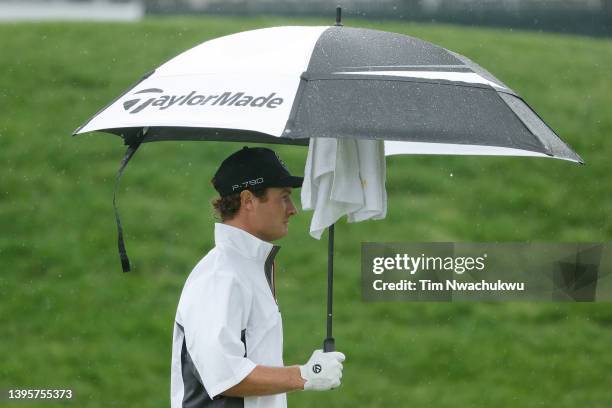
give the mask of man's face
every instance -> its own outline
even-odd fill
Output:
[[[266,196],[261,199],[255,198],[251,222],[255,233],[261,239],[269,242],[284,237],[288,232],[288,225],[290,217],[298,213],[292,201],[291,196],[292,188],[268,188]]]

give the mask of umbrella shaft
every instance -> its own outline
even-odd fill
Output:
[[[335,346],[332,334],[333,300],[333,265],[334,243],[334,225],[332,224],[328,229],[328,280],[327,303],[327,336],[324,342],[324,351],[335,351]]]

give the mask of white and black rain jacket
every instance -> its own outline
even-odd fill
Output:
[[[176,314],[173,338],[171,377],[171,408],[235,407],[286,407],[286,394],[239,398],[225,397],[220,394],[243,380],[257,365],[272,366],[283,366],[282,352],[283,344],[281,316],[274,295],[273,259],[279,248],[252,235],[241,229],[218,223],[215,227],[215,247],[198,263],[190,274],[183,289]]]

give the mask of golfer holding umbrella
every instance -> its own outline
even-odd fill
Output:
[[[319,237],[325,228],[329,230],[327,349],[334,349],[331,332],[333,273],[333,224],[339,217],[338,212],[317,212],[317,203],[339,202],[366,203],[376,196],[345,197],[345,192],[359,193],[337,176],[348,176],[360,189],[373,183],[364,183],[362,170],[377,169],[382,187],[375,218],[383,218],[386,208],[384,156],[398,154],[431,154],[553,157],[583,164],[583,160],[537,115],[521,97],[493,75],[464,56],[416,38],[388,32],[341,26],[339,10],[335,27],[275,27],[239,33],[204,42],[161,65],[76,130],[74,134],[101,131],[120,136],[128,147],[117,176],[115,191],[124,168],[142,143],[172,140],[241,141],[306,145],[311,140],[307,162],[304,208],[315,210],[311,227],[311,235]],[[278,249],[269,243],[287,234],[287,221],[296,211],[289,197],[290,189],[302,186],[302,178],[293,178],[271,151],[264,149],[245,149],[227,158],[214,176],[214,184],[221,197],[216,203],[222,222],[215,226],[215,248],[196,266],[186,282],[177,311],[174,338],[172,374],[172,407],[185,407],[245,405],[250,406],[285,406],[285,392],[297,389],[330,389],[340,384],[343,354],[315,352],[304,366],[283,367],[282,356],[282,322],[274,297],[273,258]],[[114,202],[118,234],[118,249],[124,273],[131,270],[117,208]],[[372,155],[362,155],[356,144],[373,141],[377,143]],[[363,213],[349,212],[349,222],[373,218],[367,207]],[[345,159],[347,151],[357,152],[360,162]],[[329,150],[324,139],[339,139]],[[371,166],[360,159],[369,157]]]
[[[307,363],[301,366],[284,366],[282,356],[283,346],[281,317],[275,297],[274,258],[280,248],[270,243],[287,235],[289,218],[298,213],[291,199],[291,189],[302,187],[303,178],[292,176],[273,150],[265,148],[251,148],[245,147],[223,160],[212,181],[220,196],[212,203],[222,222],[215,224],[215,246],[195,267],[187,279],[180,298],[174,326],[171,383],[171,404],[172,408],[187,407],[286,407],[286,392],[297,390],[329,390],[339,386],[345,357],[341,352],[324,353],[315,349]]]

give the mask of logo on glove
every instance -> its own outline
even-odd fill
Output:
[[[313,372],[316,374],[320,373],[322,370],[322,368],[320,364],[314,364],[312,368]]]

